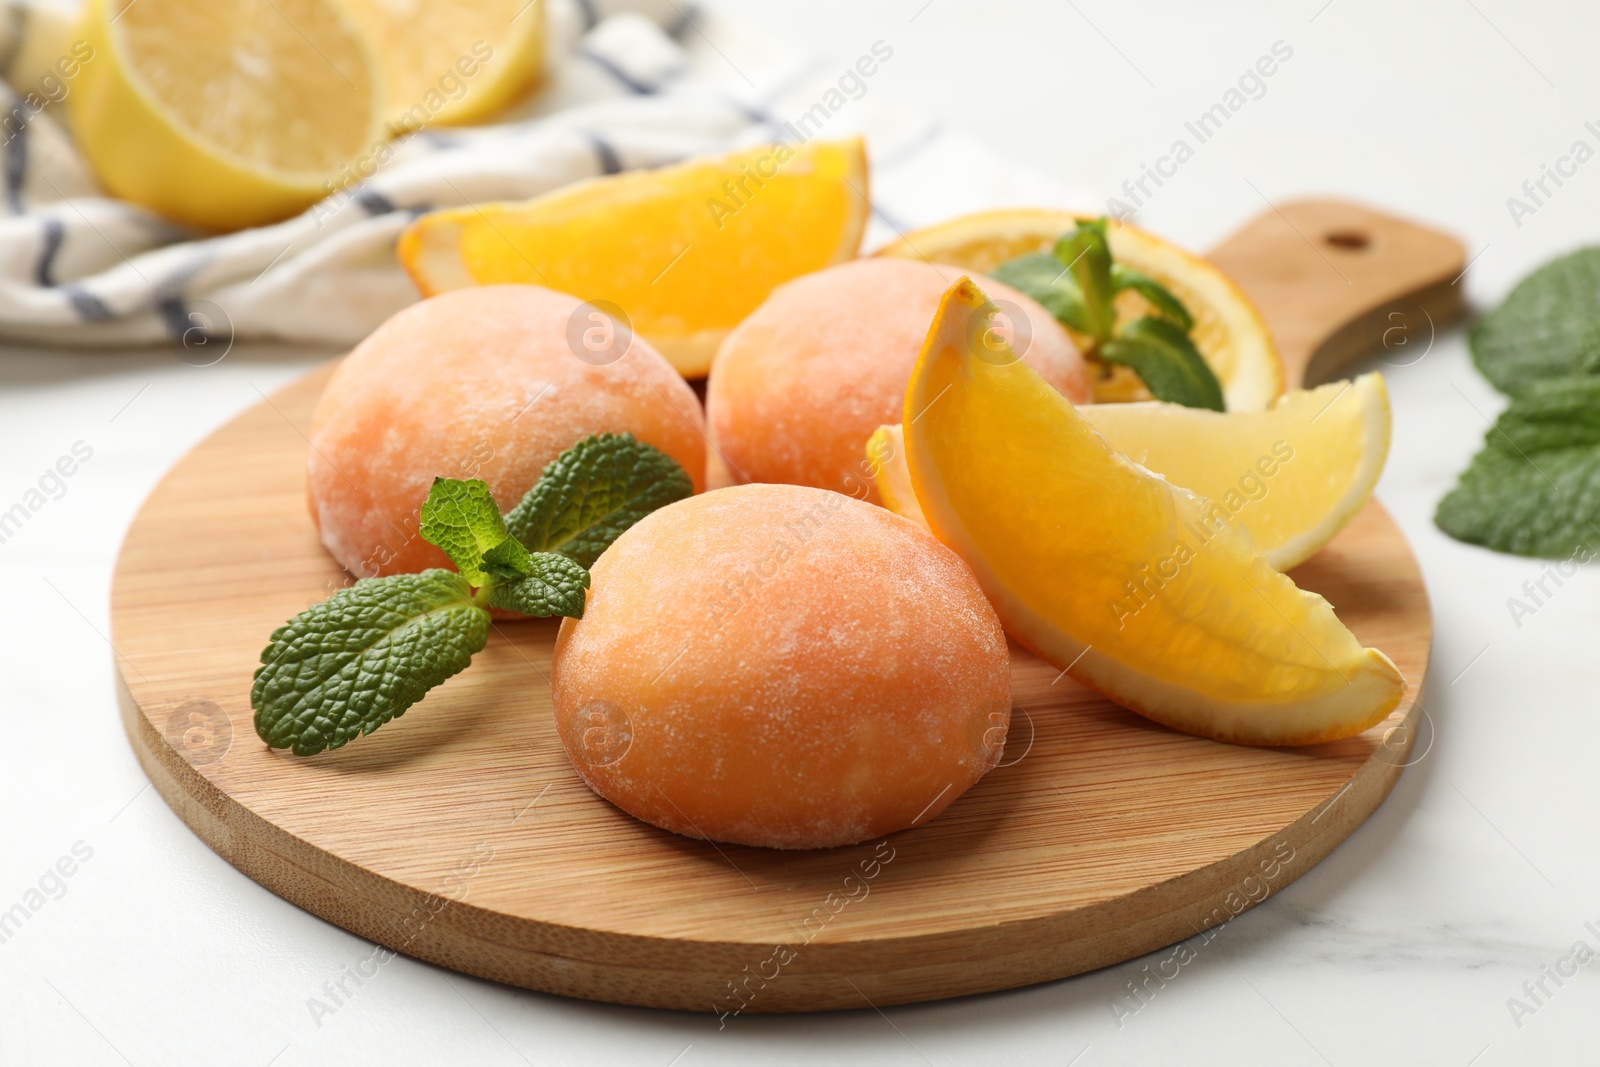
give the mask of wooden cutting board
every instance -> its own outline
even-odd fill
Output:
[[[537,620],[500,624],[472,667],[375,735],[307,760],[267,749],[254,735],[248,692],[259,652],[275,625],[339,587],[344,575],[319,546],[305,507],[305,428],[329,368],[320,369],[241,415],[196,447],[159,484],[129,529],[113,581],[112,616],[126,730],[156,789],[205,842],[248,876],[314,914],[393,950],[472,974],[571,997],[734,1014],[882,1006],[1013,987],[1099,968],[1197,935],[1277,892],[1330,852],[1379,805],[1412,755],[1432,635],[1423,579],[1400,531],[1377,502],[1293,578],[1325,596],[1362,641],[1387,651],[1411,683],[1408,698],[1386,721],[1359,738],[1312,748],[1261,751],[1182,736],[1114,706],[1019,648],[1012,648],[1016,713],[1003,764],[930,824],[861,846],[801,853],[716,845],[675,836],[628,817],[591,793],[569,766],[552,726],[548,677],[556,624]],[[1274,208],[1223,244],[1214,256],[1260,301],[1297,382],[1308,366],[1363,350],[1358,338],[1421,344],[1456,311],[1462,249],[1451,239],[1347,204],[1312,202]],[[1394,340],[1394,311],[1415,331],[1409,342]]]

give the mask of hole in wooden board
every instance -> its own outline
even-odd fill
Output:
[[[1371,242],[1370,237],[1364,232],[1357,230],[1334,230],[1324,235],[1325,244],[1346,251],[1362,251],[1369,247]]]

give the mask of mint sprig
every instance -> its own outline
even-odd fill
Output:
[[[1076,228],[1058,240],[1052,251],[1031,254],[1003,263],[992,273],[996,279],[1029,295],[1061,322],[1089,338],[1088,358],[1126,366],[1134,371],[1157,400],[1220,411],[1226,408],[1220,383],[1189,336],[1194,320],[1180,299],[1153,278],[1112,259],[1105,217],[1093,220],[1079,220]],[[1116,296],[1125,291],[1138,292],[1155,311],[1117,328]]]
[[[443,550],[457,568],[360,580],[278,627],[262,654],[250,695],[258,734],[269,746],[307,755],[341,746],[401,715],[434,687],[466,668],[486,643],[493,608],[535,616],[581,617],[591,577],[586,569],[617,537],[651,510],[693,493],[689,478],[673,459],[627,435],[606,434],[582,440],[555,460],[511,514],[510,531],[484,481],[436,478],[418,517],[421,537]],[[520,529],[533,545],[514,535]]]
[[[1115,327],[1116,311],[1114,304],[1112,261],[1105,221],[1101,219],[1094,222],[1080,222],[1075,230],[1061,237],[1054,246],[1053,257],[1067,266],[1076,300],[1073,316],[1079,320],[1074,326],[1098,342],[1103,342],[1111,338]]]
[[[475,586],[488,585],[488,572],[484,569],[485,553],[506,541],[508,536],[505,524],[486,483],[481,480],[461,480],[436,478],[419,513],[420,533],[423,539],[441,549],[465,578]]]
[[[1435,525],[1458,540],[1525,556],[1591,558],[1600,546],[1600,247],[1589,247],[1553,260],[1519,282],[1498,308],[1481,318],[1469,335],[1473,359],[1483,376],[1512,399],[1485,437],[1484,446],[1435,511]]]
[[[1216,377],[1180,326],[1163,318],[1141,317],[1127,325],[1116,339],[1105,342],[1100,348],[1101,359],[1131,367],[1158,399],[1184,398],[1173,402],[1216,411],[1225,411],[1224,397]]]
[[[693,494],[693,485],[687,474],[670,457],[626,434],[604,434],[581,441],[546,467],[536,485],[505,518],[510,533],[533,551],[557,552],[588,568],[621,532],[653,510]]]
[[[1471,331],[1470,344],[1474,362],[1481,373],[1501,391],[1512,395],[1540,379],[1600,375],[1600,247],[1590,247],[1568,254],[1541,267],[1517,284],[1499,307],[1479,320]]]
[[[1434,521],[1443,531],[1458,539],[1506,553],[1549,558],[1570,557],[1585,547],[1600,550],[1600,377],[1534,380],[1523,387],[1486,435],[1485,444],[1453,489],[1439,504]]]
[[[462,576],[439,568],[420,573],[361,580],[293,618],[273,633],[250,692],[257,732],[268,745],[306,755],[341,746],[399,716],[433,687],[463,670],[486,644],[490,616],[473,602],[470,585]]]
[[[559,616],[581,617],[586,590],[590,584],[589,572],[576,562],[556,553],[534,553],[526,556],[527,572],[514,580],[494,585],[488,597],[489,606],[535,616]]]

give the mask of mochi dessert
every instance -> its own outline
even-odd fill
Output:
[[[963,272],[908,259],[868,258],[847,262],[791,281],[779,287],[724,340],[712,365],[707,396],[708,417],[718,452],[711,460],[719,468],[711,483],[780,482],[834,489],[877,502],[870,474],[862,472],[864,446],[880,424],[900,422],[907,382],[943,294]],[[1092,403],[1091,379],[1078,350],[1064,328],[1036,301],[1009,287],[985,280],[985,288],[1003,308],[993,348],[1011,347],[1048,382],[1075,403]]]
[[[910,521],[834,491],[787,485],[748,485],[686,498],[649,515],[622,535],[595,563],[583,617],[563,622],[551,665],[557,730],[576,770],[598,794],[639,819],[690,837],[777,848],[818,848],[856,843],[932,820],[997,763],[1010,719],[1010,653],[995,612],[958,556]]]
[[[484,479],[502,512],[512,509],[558,454],[592,433],[628,433],[674,458],[701,489],[705,462],[704,417],[697,396],[654,348],[574,297],[537,286],[501,285],[451,291],[407,307],[386,321],[347,356],[328,383],[313,416],[308,463],[308,504],[325,546],[345,568],[360,578],[448,566],[444,554],[418,536],[418,513],[435,478]]]

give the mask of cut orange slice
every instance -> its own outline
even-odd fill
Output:
[[[1003,346],[994,345],[988,322],[997,308],[965,277],[946,294],[907,388],[903,423],[910,482],[932,532],[969,562],[1010,634],[1042,656],[1131,710],[1183,731],[1227,741],[1263,745],[1300,745],[1348,737],[1375,725],[1397,705],[1406,689],[1403,678],[1387,656],[1360,645],[1322,597],[1300,590],[1259,555],[1238,527],[1210,516],[1204,500],[1147,471],[1116,451],[1071,404]]]
[[[721,339],[781,283],[856,256],[868,212],[866,158],[861,140],[764,146],[724,157],[588,180],[524,203],[491,204],[433,212],[416,221],[401,235],[396,252],[423,295],[474,285],[505,283],[539,284],[613,307],[605,308],[657,347],[686,377],[705,375]]]
[[[1190,336],[1222,385],[1228,412],[1265,410],[1286,388],[1282,360],[1262,316],[1242,290],[1213,264],[1141,229],[1112,220],[1107,234],[1113,260],[1140,270],[1165,286],[1183,302],[1195,321]],[[1053,248],[1057,239],[1074,228],[1079,218],[1069,212],[1039,209],[1005,209],[968,215],[912,232],[876,253],[949,264],[984,275],[1008,260]],[[1149,400],[1151,396],[1131,369],[1107,365],[1096,387],[1097,402]],[[1143,297],[1130,290],[1117,296],[1119,326],[1153,310]],[[1074,336],[1083,348],[1086,339]]]
[[[1390,405],[1382,376],[1376,374],[1283,395],[1269,411],[1223,413],[1157,402],[1088,405],[1076,410],[1118,450],[1142,466],[1210,501],[1210,513],[1234,522],[1249,533],[1257,550],[1278,570],[1287,570],[1310,558],[1336,536],[1365,506],[1381,474],[1390,444]],[[880,427],[867,448],[868,467],[886,507],[927,526],[910,482],[900,425]]]
[[[883,505],[890,510],[926,528],[928,524],[916,497],[905,458],[905,441],[901,424],[880,426],[869,439],[866,448],[867,464]]]

